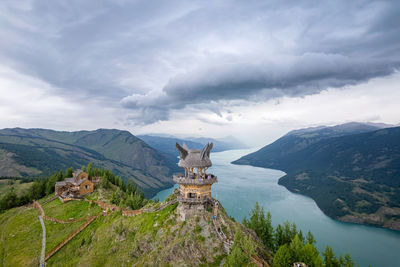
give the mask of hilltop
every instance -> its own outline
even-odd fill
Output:
[[[152,196],[157,192],[172,185],[171,175],[178,170],[173,156],[169,156],[161,153],[127,131],[112,129],[100,129],[93,131],[87,131],[67,132],[42,129],[28,129],[14,128],[0,130],[0,176],[14,177],[43,176],[49,175],[57,171],[71,167],[78,168],[91,162],[96,165],[109,169],[126,180],[131,179],[144,190],[147,196]]]
[[[86,222],[78,219],[93,216],[97,216],[95,220],[47,260],[47,266],[75,266],[79,265],[92,266],[130,266],[134,264],[138,266],[220,266],[226,262],[227,252],[217,234],[212,222],[213,211],[205,211],[184,221],[180,221],[176,209],[177,203],[168,205],[161,209],[162,203],[149,202],[143,209],[150,212],[143,212],[131,217],[123,216],[118,210],[102,215],[101,210],[97,205],[84,201],[72,201],[63,203],[58,199],[48,197],[39,201],[46,216],[63,220],[73,219],[77,222],[67,223],[61,223],[45,220],[46,234],[46,255],[50,254],[55,247]],[[40,259],[41,237],[41,226],[38,218],[39,210],[30,205],[12,209],[0,215],[2,253],[0,257],[5,266],[37,266]],[[233,240],[239,225],[228,216],[221,205],[219,211],[220,220],[224,233]],[[242,231],[254,247],[257,254],[261,258],[271,259],[268,251],[252,231],[243,227]],[[103,202],[111,206],[111,197],[115,190],[112,186],[111,190],[100,188],[93,194],[89,196],[90,200]],[[174,203],[177,194],[173,194],[165,202]]]
[[[79,200],[70,200],[64,203],[50,191],[45,197],[31,204],[5,210],[0,216],[0,261],[3,266],[36,266],[45,262],[47,266],[272,266],[290,266],[295,262],[306,262],[308,266],[324,266],[353,267],[354,263],[349,255],[337,258],[330,247],[326,247],[323,260],[315,246],[315,239],[309,231],[306,236],[293,223],[285,222],[273,229],[271,215],[256,203],[248,219],[244,219],[241,225],[228,215],[219,200],[209,198],[201,210],[199,205],[189,213],[185,208],[190,202],[182,201],[182,192],[176,189],[163,203],[145,198],[132,183],[126,184],[119,178],[107,170],[94,169],[94,173],[101,172],[101,182],[92,193]],[[44,186],[55,178],[60,178],[61,171],[41,182],[35,181],[33,187]],[[185,213],[184,219],[181,212]]]
[[[283,185],[293,192],[304,194],[313,198],[324,213],[333,218],[349,222],[361,223],[400,230],[400,195],[398,189],[400,185],[400,127],[378,129],[379,125],[352,124],[293,131],[274,142],[251,154],[245,156],[232,163],[239,164],[247,164],[255,166],[284,170],[287,174],[279,180],[279,184]]]

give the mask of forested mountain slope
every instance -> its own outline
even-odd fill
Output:
[[[56,171],[70,167],[78,168],[91,162],[97,166],[102,166],[113,171],[127,180],[132,178],[149,195],[153,194],[162,189],[172,185],[172,176],[173,172],[179,171],[172,157],[167,157],[151,147],[144,142],[127,131],[101,129],[93,131],[64,132],[42,129],[27,129],[16,128],[0,130],[0,176],[39,176],[48,175]]]
[[[361,133],[322,137],[324,129],[319,129],[314,132],[303,132],[298,135],[289,134],[256,152],[245,156],[233,163],[238,164],[247,164],[255,166],[279,169],[284,171],[288,174],[279,180],[279,184],[283,185],[293,192],[298,192],[312,197],[323,211],[330,216],[345,221],[370,224],[400,230],[400,126]]]

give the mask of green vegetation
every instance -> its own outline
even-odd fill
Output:
[[[38,266],[39,262],[41,246],[41,239],[42,229],[38,217],[38,211],[32,207],[20,207],[8,211],[0,215],[0,266]]]
[[[58,198],[42,206],[45,212],[46,216],[56,218],[61,220],[65,220],[83,218],[89,216],[93,216],[98,214],[101,212],[101,208],[96,205],[92,205],[86,201],[69,201],[63,204]]]
[[[279,184],[283,185],[293,192],[301,193],[313,198],[324,213],[331,217],[345,221],[363,223],[400,230],[398,223],[400,219],[400,196],[398,188],[400,187],[400,146],[400,127],[390,128],[366,132],[369,129],[352,129],[355,131],[345,131],[333,130],[329,128],[311,131],[290,133],[256,152],[245,156],[233,163],[240,164],[249,164],[255,166],[280,169],[288,174],[279,180]]]
[[[151,196],[160,190],[172,185],[171,174],[179,170],[175,163],[175,157],[156,151],[141,140],[126,131],[100,129],[95,131],[61,132],[42,129],[25,129],[15,128],[0,130],[0,176],[21,177],[45,177],[61,169],[65,169],[71,166],[76,169],[91,162],[96,165],[111,170],[122,177],[127,181],[131,179],[143,189],[147,196]]]
[[[255,253],[255,249],[249,237],[243,234],[241,226],[239,226],[235,234],[234,241],[234,245],[232,246],[230,254],[228,255],[226,265],[234,267],[249,266],[253,265],[252,258],[252,257]]]
[[[101,187],[106,189],[111,187],[112,184],[116,189],[112,195],[111,202],[122,207],[129,207],[133,209],[139,209],[149,201],[144,198],[144,194],[131,180],[127,185],[120,177],[115,175],[110,171],[103,168],[94,168],[91,162],[87,166],[89,178],[96,177],[100,177],[102,181]],[[51,176],[46,178],[36,179],[34,181],[26,191],[25,189],[25,193],[19,196],[16,194],[15,190],[11,190],[4,195],[0,200],[0,212],[15,207],[24,205],[30,203],[34,200],[37,200],[54,193],[55,183],[62,180],[67,177],[70,177],[72,168],[68,168],[65,177],[62,171],[56,172]]]
[[[47,254],[53,250],[56,246],[64,240],[71,234],[79,227],[85,223],[84,219],[83,221],[80,221],[72,223],[63,224],[50,221],[45,221],[46,233],[46,254]]]
[[[102,182],[101,187],[106,189],[110,187],[110,183],[114,185],[118,188],[113,192],[111,199],[111,203],[123,207],[128,207],[134,210],[139,209],[145,205],[149,200],[145,199],[144,192],[137,187],[131,179],[127,185],[120,177],[116,176],[111,172],[103,169],[98,169],[94,168],[89,164],[88,168],[89,176],[95,176],[102,177]]]
[[[291,266],[295,262],[305,262],[308,266],[335,267],[351,267],[355,265],[350,256],[336,257],[331,248],[327,247],[321,257],[315,246],[315,239],[309,231],[306,236],[292,223],[287,222],[274,228],[271,224],[271,215],[257,204],[251,211],[249,219],[245,219],[242,225],[232,221],[220,205],[219,214],[224,233],[235,241],[228,255],[226,255],[222,244],[214,232],[212,221],[212,212],[201,212],[183,222],[178,220],[177,203],[157,212],[144,213],[131,217],[123,217],[119,211],[105,216],[100,216],[48,260],[48,266],[130,266],[134,264],[138,266],[193,266],[255,266],[254,256],[267,260],[271,266]],[[1,250],[0,261],[7,266],[38,266],[41,244],[41,228],[38,218],[39,212],[31,207],[19,207],[7,211],[0,215]],[[43,205],[46,215],[63,220],[82,218],[101,213],[100,208],[85,201],[73,201],[62,203],[56,199]],[[72,223],[64,224],[46,221],[46,253],[48,253],[86,221],[82,220]],[[123,187],[115,185],[110,182],[109,188],[102,188],[102,192],[98,196],[112,196],[118,190],[122,191]],[[148,202],[148,206],[161,204]],[[255,237],[249,229],[253,230],[259,238]]]
[[[19,196],[23,195],[30,187],[33,183],[34,182],[30,179],[22,179],[12,178],[2,177],[4,178],[0,178],[0,198],[5,195],[8,191],[14,190],[16,195]]]
[[[124,217],[117,213],[107,216],[101,216],[90,225],[50,259],[47,265],[74,266],[78,265],[95,266],[130,266],[134,264],[141,266],[165,266],[188,265],[198,265],[202,263],[207,267],[218,260],[219,264],[226,256],[215,237],[201,242],[197,239],[197,233],[192,232],[195,224],[207,225],[206,220],[209,214],[200,217],[199,222],[196,222],[196,218],[192,218],[184,222],[178,222],[176,212],[177,203],[159,212],[145,213],[132,217]],[[205,226],[207,231],[211,230],[210,226]]]
[[[278,224],[278,226],[274,229],[271,223],[271,216],[270,212],[265,213],[264,209],[257,203],[250,213],[250,220],[244,219],[243,224],[254,231],[264,244],[275,252],[272,266],[277,267],[281,267],[292,266],[294,262],[303,262],[312,267],[351,267],[355,265],[349,254],[346,254],[345,257],[340,256],[339,258],[336,257],[332,249],[328,245],[324,253],[324,261],[315,247],[315,240],[311,232],[308,232],[306,237],[304,237],[302,231],[298,230],[295,223],[284,222],[283,225]],[[241,259],[244,257],[243,253],[239,254]]]
[[[15,191],[16,190],[11,190],[4,195],[0,200],[0,212],[15,207],[24,205],[30,203],[34,200],[39,199],[54,192],[54,186],[56,182],[62,180],[63,176],[62,171],[60,171],[47,178],[36,179],[30,186],[22,195],[18,196]]]

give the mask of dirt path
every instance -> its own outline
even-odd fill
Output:
[[[220,224],[219,220],[218,211],[219,203],[217,200],[213,200],[213,207],[214,205],[213,212],[213,221],[214,229],[217,234],[219,238],[222,242],[226,251],[228,255],[230,251],[233,245],[233,241],[229,240],[229,239],[222,230],[221,224]]]
[[[43,231],[42,236],[42,245],[40,261],[40,267],[44,267],[45,250],[46,246],[46,231],[44,222],[41,216],[39,216],[39,218],[42,228]]]

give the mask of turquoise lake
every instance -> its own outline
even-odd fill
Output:
[[[211,159],[214,165],[207,171],[218,176],[218,183],[212,186],[212,195],[220,201],[230,216],[234,217],[237,221],[241,221],[249,212],[257,201],[267,210],[271,210],[273,224],[282,223],[286,220],[293,222],[305,233],[310,230],[314,235],[317,241],[317,247],[321,253],[328,243],[333,249],[336,255],[343,255],[348,252],[360,267],[371,265],[375,267],[393,267],[400,266],[400,232],[367,226],[340,222],[332,219],[323,214],[312,199],[301,195],[289,192],[286,188],[277,184],[279,178],[283,176],[284,172],[277,170],[260,168],[256,167],[230,164],[230,162],[255,150],[233,150],[216,153],[211,153]],[[160,191],[155,197],[162,201],[172,192],[173,188]]]

